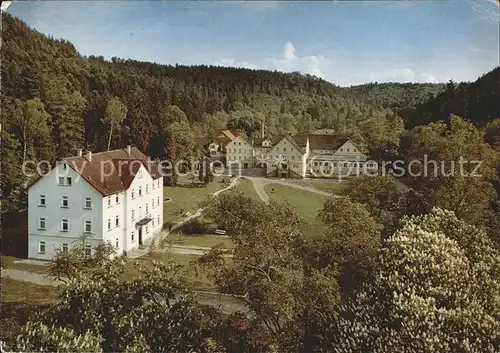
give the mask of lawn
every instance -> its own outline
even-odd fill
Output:
[[[314,237],[324,230],[324,225],[316,219],[319,211],[322,209],[327,197],[325,196],[294,188],[277,184],[270,184],[263,186],[271,199],[277,200],[283,202],[287,202],[297,214],[303,217],[308,223],[304,230],[305,235],[309,237]]]
[[[172,201],[164,203],[164,222],[175,222],[181,220],[186,212],[194,213],[199,207],[199,202],[205,200],[213,193],[227,186],[216,179],[215,181],[202,188],[203,187],[164,187],[164,197],[169,197]]]
[[[185,246],[200,247],[211,247],[221,245],[225,248],[233,248],[234,246],[230,238],[226,236],[214,235],[210,234],[202,235],[188,235],[176,233],[171,233],[164,240],[166,244],[179,245]]]
[[[5,268],[21,270],[38,273],[46,274],[50,271],[50,266],[42,265],[31,264],[21,263],[16,263],[13,261],[24,260],[22,259],[11,256],[7,256],[3,255],[1,257],[1,266]]]
[[[0,340],[10,342],[14,342],[17,336],[20,332],[21,326],[25,324],[37,311],[42,310],[58,300],[57,291],[56,287],[38,285],[6,278],[1,278],[1,305],[0,328]]]
[[[311,182],[311,186],[319,190],[325,191],[333,194],[342,195],[349,187],[349,181],[344,181],[342,182]]]
[[[247,179],[240,179],[236,187],[235,186],[235,190],[239,191],[245,196],[257,201],[261,201],[260,197],[258,195],[253,185],[252,181],[251,181]]]
[[[264,186],[265,189],[270,198],[275,200],[288,202],[295,211],[311,223],[316,223],[316,218],[319,210],[321,209],[328,197],[291,187],[285,186],[278,184],[269,184]]]
[[[195,290],[216,291],[214,284],[207,278],[206,274],[199,270],[195,264],[196,260],[200,257],[196,255],[176,254],[166,251],[153,251],[136,259],[147,268],[152,268],[152,264],[155,260],[160,262],[167,263],[171,262],[183,266],[181,273],[189,288]],[[140,273],[131,263],[126,274],[126,278],[136,278]]]

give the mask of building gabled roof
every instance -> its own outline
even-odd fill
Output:
[[[305,151],[304,147],[299,144],[294,138],[293,136],[289,135],[285,135],[284,138],[286,138],[296,149],[302,153],[305,153]]]
[[[126,149],[121,149],[92,154],[90,162],[87,155],[78,156],[63,158],[64,161],[92,186],[104,196],[107,196],[121,192],[128,189],[141,166],[144,166],[154,180],[162,176],[161,175],[156,164],[150,161],[140,150],[135,147],[130,147],[130,155]]]
[[[310,149],[332,150],[335,151],[339,149],[343,144],[349,140],[348,138],[338,135],[322,135],[312,134],[308,136],[309,138]]]

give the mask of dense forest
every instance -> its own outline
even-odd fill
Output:
[[[249,135],[259,131],[263,121],[268,134],[308,132],[318,128],[333,128],[340,134],[348,135],[361,143],[370,144],[374,155],[381,158],[388,144],[394,146],[403,129],[399,115],[414,124],[422,110],[422,122],[445,119],[456,105],[443,104],[450,96],[450,84],[444,92],[443,85],[421,84],[370,84],[362,86],[343,88],[309,75],[209,66],[174,66],[114,58],[108,62],[101,57],[82,57],[70,42],[47,37],[8,14],[3,13],[2,34],[2,154],[3,168],[2,189],[4,200],[2,210],[20,209],[24,207],[26,188],[30,181],[21,171],[22,162],[29,160],[47,160],[53,162],[58,158],[74,154],[81,148],[97,151],[133,144],[153,157],[168,157],[172,160],[199,154],[203,143],[215,129],[222,127],[241,128]],[[480,110],[479,119],[485,114],[491,116],[493,100],[499,89],[491,83],[497,70],[478,80],[477,84],[461,84],[453,93],[458,98],[465,87],[476,94],[475,109]],[[429,101],[424,103],[426,98],[435,97]]]
[[[112,244],[103,242],[89,256],[84,239],[69,251],[60,251],[45,274],[60,282],[56,301],[43,306],[3,306],[0,335],[14,351],[262,353],[387,352],[388,347],[395,352],[499,352],[500,336],[500,181],[500,129],[498,68],[471,83],[432,85],[374,83],[345,89],[308,75],[203,66],[171,66],[127,60],[80,56],[70,42],[45,37],[9,15],[2,14],[2,212],[26,208],[26,190],[30,180],[21,170],[24,161],[61,158],[83,147],[97,151],[133,144],[155,156],[166,156],[174,160],[199,154],[202,143],[216,127],[239,127],[252,135],[264,120],[270,134],[304,132],[326,126],[364,143],[376,161],[401,160],[408,166],[417,160],[417,169],[400,179],[390,174],[353,178],[340,196],[328,198],[316,216],[322,227],[313,229],[289,204],[272,199],[267,204],[229,191],[205,201],[202,217],[195,220],[201,226],[206,222],[226,231],[233,245],[231,257],[217,245],[190,264],[214,284],[216,292],[234,295],[248,311],[227,314],[219,308],[200,304],[182,274],[182,265],[148,260],[134,261],[127,256],[109,257],[116,252]],[[474,176],[476,163],[459,164],[461,160],[481,162],[480,177]],[[421,165],[429,157],[437,164]],[[29,291],[14,289],[24,295]]]
[[[479,78],[474,82],[470,83],[456,83],[449,81],[444,90],[434,97],[417,105],[412,109],[402,111],[400,115],[404,117],[406,125],[410,127],[416,126],[447,119],[452,114],[461,116],[475,123],[476,125],[483,126],[500,116],[500,106],[498,103],[500,100],[500,68],[498,67]]]
[[[426,83],[422,84],[416,83],[399,83],[395,82],[387,83],[379,83],[375,82],[356,86],[352,86],[348,89],[368,97],[369,101],[378,106],[389,108],[398,113],[413,110],[420,104],[424,103],[433,98],[445,89],[445,84],[436,84]]]

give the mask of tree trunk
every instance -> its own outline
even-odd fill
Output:
[[[111,125],[110,129],[110,133],[108,141],[108,145],[107,149],[108,151],[110,150],[110,146],[111,140],[113,129],[113,123],[109,124]]]
[[[23,129],[23,163],[22,165],[24,166],[26,161],[27,147],[26,135],[26,131],[27,130]]]

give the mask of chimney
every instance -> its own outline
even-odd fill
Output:
[[[87,159],[90,163],[92,160],[92,152],[90,151],[89,152],[88,150]]]
[[[78,156],[81,157],[82,157],[83,151],[84,150],[80,149],[78,151]]]
[[[127,147],[127,151],[128,155],[131,155],[131,145],[128,145]]]

